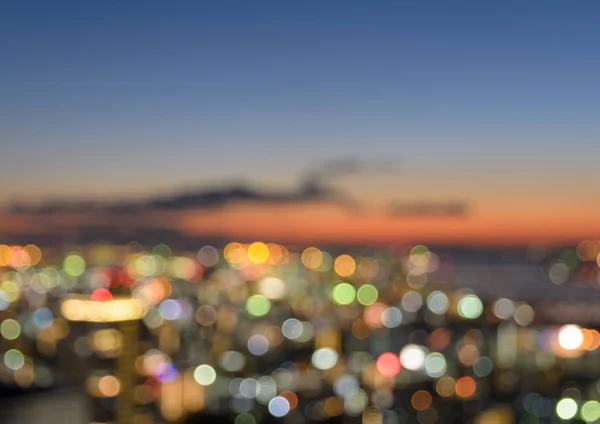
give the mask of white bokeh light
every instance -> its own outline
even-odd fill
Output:
[[[582,331],[580,327],[576,325],[564,325],[559,331],[558,336],[558,340],[559,344],[563,349],[570,350],[574,350],[580,348],[582,345],[584,340],[584,336]]]
[[[402,349],[400,353],[400,360],[403,367],[409,370],[415,371],[423,369],[425,362],[426,357],[428,353],[426,349],[420,346],[412,344],[408,344]]]
[[[312,356],[312,364],[317,368],[321,370],[326,370],[331,368],[336,365],[339,358],[338,353],[334,349],[328,348],[322,348],[315,351]]]

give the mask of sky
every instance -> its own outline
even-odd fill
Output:
[[[20,1],[0,7],[0,204],[37,203],[51,199],[118,199],[143,198],[191,187],[223,186],[237,181],[270,189],[294,189],[304,173],[326,160],[353,156],[365,161],[394,160],[399,171],[362,173],[333,181],[334,185],[373,205],[374,213],[360,219],[326,211],[315,205],[305,210],[292,206],[276,215],[258,208],[235,208],[217,216],[218,227],[232,236],[245,231],[243,222],[265,220],[252,235],[287,233],[290,222],[315,225],[304,237],[373,239],[403,236],[450,239],[456,241],[552,238],[563,239],[600,236],[600,201],[597,197],[600,123],[600,3],[596,1],[441,1],[407,0],[369,1],[307,1],[132,2]],[[470,217],[457,221],[396,222],[378,212],[391,201],[461,201],[470,204]],[[178,226],[202,233],[206,216],[189,213],[176,219]]]

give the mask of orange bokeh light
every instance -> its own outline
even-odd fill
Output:
[[[475,381],[472,377],[465,376],[457,380],[455,387],[455,391],[458,396],[462,398],[470,398],[475,394],[477,386]]]
[[[419,390],[413,394],[411,399],[411,403],[414,409],[420,411],[426,410],[431,406],[432,400],[432,396],[428,391],[424,390]]]
[[[379,302],[365,308],[364,313],[364,320],[369,326],[373,328],[377,328],[382,327],[382,317],[384,312],[388,307],[384,304]]]
[[[289,402],[291,411],[294,407],[295,409],[298,404],[298,398],[296,394],[294,392],[290,391],[283,391],[285,392],[281,392],[279,396],[280,396],[284,398]]]
[[[348,277],[354,274],[356,269],[356,263],[354,259],[348,255],[344,254],[337,257],[335,261],[334,266],[335,271],[339,276],[344,277]]]

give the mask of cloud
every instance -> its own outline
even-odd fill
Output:
[[[13,207],[12,212],[20,214],[29,214],[42,215],[49,214],[95,212],[131,213],[139,213],[148,210],[174,210],[223,208],[231,204],[247,203],[252,204],[286,204],[316,202],[327,202],[336,204],[343,208],[356,210],[361,206],[360,202],[348,193],[331,185],[334,179],[342,176],[364,172],[373,166],[356,158],[347,158],[325,162],[306,174],[298,187],[287,190],[274,191],[253,187],[248,184],[219,187],[205,187],[183,192],[175,192],[169,195],[150,198],[143,201],[134,202],[120,201],[111,202],[51,201],[38,206],[18,205]]]
[[[369,207],[353,195],[336,186],[335,181],[346,176],[395,172],[399,169],[395,160],[368,160],[355,157],[348,157],[327,161],[319,164],[304,174],[298,186],[285,190],[274,191],[245,184],[206,187],[173,193],[168,195],[152,197],[141,201],[122,201],[102,202],[68,201],[57,200],[37,206],[14,206],[12,212],[20,216],[35,215],[62,215],[123,214],[140,216],[155,211],[215,210],[234,205],[287,205],[313,203],[325,203],[335,205],[348,212],[365,214],[371,213]],[[388,206],[386,213],[394,217],[451,217],[465,216],[467,212],[466,202],[418,202],[396,202]]]

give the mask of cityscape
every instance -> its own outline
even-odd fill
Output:
[[[598,195],[600,144],[600,3],[596,0],[472,0],[138,1],[23,0],[0,4],[0,424],[533,424],[600,423],[600,199]]]
[[[526,263],[538,273],[534,293],[511,292],[509,287],[477,286],[469,284],[468,275],[450,254],[437,254],[422,245],[393,250],[364,251],[355,255],[331,253],[312,246],[296,252],[276,243],[228,243],[222,250],[207,244],[195,252],[176,252],[163,243],[148,249],[134,242],[127,245],[92,245],[68,252],[34,246],[0,246],[3,368],[1,373],[4,394],[26,392],[42,393],[85,387],[80,407],[59,419],[86,419],[90,422],[201,422],[215,415],[221,422],[252,423],[283,419],[287,422],[432,422],[470,419],[477,423],[554,422],[558,419],[594,422],[600,419],[600,333],[593,328],[600,322],[600,313],[595,306],[600,265],[600,241],[583,241],[571,251],[530,251]],[[19,411],[3,405],[8,422]],[[497,297],[503,290],[513,297]],[[560,295],[578,290],[578,296]],[[485,276],[475,268],[479,280]],[[505,272],[503,278],[518,277]]]

